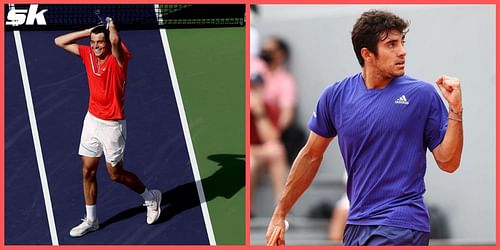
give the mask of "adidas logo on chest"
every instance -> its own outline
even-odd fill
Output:
[[[394,103],[396,104],[400,104],[407,105],[409,104],[409,102],[405,96],[406,95],[402,95],[402,96],[396,99]]]

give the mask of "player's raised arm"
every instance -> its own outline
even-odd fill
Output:
[[[124,61],[125,54],[124,47],[122,43],[121,39],[112,19],[108,17],[106,19],[108,27],[109,33],[109,37],[111,44],[111,50],[112,54],[116,59],[118,63],[122,68]]]
[[[78,56],[79,55],[79,51],[77,41],[86,37],[89,37],[91,32],[91,28],[79,31],[73,32],[59,36],[54,39],[55,44],[59,47],[73,54]]]
[[[460,165],[463,144],[462,101],[460,81],[458,78],[442,75],[436,80],[436,83],[447,102],[448,102],[450,111],[448,118],[448,127],[444,137],[442,143],[435,148],[432,152],[435,159],[439,167],[444,171],[451,173],[457,170]]]

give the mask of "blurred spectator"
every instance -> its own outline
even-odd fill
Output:
[[[329,239],[335,242],[340,244],[342,242],[343,236],[344,231],[347,219],[349,207],[349,202],[345,188],[343,195],[341,199],[337,201],[333,211],[332,212],[331,220],[330,222],[328,235]],[[345,171],[343,181],[345,186],[347,182],[347,174]]]
[[[295,81],[284,65],[289,57],[289,49],[287,44],[282,40],[276,37],[269,37],[264,43],[259,57],[253,56],[250,60],[250,65],[251,85],[250,90],[251,130],[250,134],[251,140],[250,156],[251,176],[251,187],[253,191],[262,170],[266,170],[270,173],[275,200],[282,192],[288,171],[288,163],[286,150],[280,139],[283,131],[289,127],[293,120],[295,111],[296,101],[296,88]]]

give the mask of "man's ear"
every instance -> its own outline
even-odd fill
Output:
[[[375,54],[366,48],[362,48],[361,51],[361,55],[364,60],[365,64],[367,62],[372,63],[375,57]]]

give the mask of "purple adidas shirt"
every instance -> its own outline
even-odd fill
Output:
[[[439,95],[432,85],[405,75],[394,79],[383,89],[367,89],[360,73],[333,84],[325,89],[309,122],[309,128],[315,133],[323,137],[330,138],[338,135],[338,141],[348,175],[347,192],[350,202],[350,209],[347,223],[359,225],[384,225],[407,228],[426,232],[430,232],[429,217],[422,198],[425,191],[424,177],[426,169],[426,149],[431,151],[441,143],[447,128],[447,110]]]

